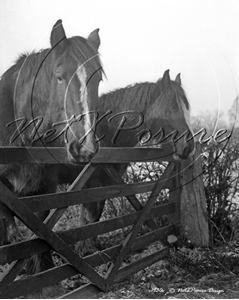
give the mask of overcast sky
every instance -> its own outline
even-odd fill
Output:
[[[155,81],[162,76],[165,69],[170,69],[170,74],[173,79],[180,72],[183,85],[192,107],[192,114],[196,115],[203,111],[227,111],[231,106],[239,90],[239,1],[234,0],[122,0],[38,0],[0,0],[0,76],[9,68],[20,53],[27,51],[49,47],[49,39],[52,26],[61,17],[67,36],[78,35],[86,37],[93,29],[100,28],[101,45],[100,52],[108,80],[101,83],[100,92],[103,92],[137,82],[148,81]]]

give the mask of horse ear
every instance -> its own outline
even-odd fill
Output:
[[[92,44],[95,49],[95,50],[99,50],[98,49],[100,45],[99,29],[97,29],[92,32],[90,34],[87,39],[90,44]]]
[[[54,50],[58,55],[62,54],[62,53],[65,49],[67,43],[66,42],[66,37],[64,29],[62,25],[62,20],[58,20],[53,27],[51,34],[50,40],[52,48],[56,48]]]
[[[175,81],[175,82],[179,83],[181,86],[181,80],[180,73],[176,76]]]
[[[169,72],[171,70],[166,70],[164,73],[162,80],[163,87],[165,88],[169,85],[170,81],[170,77]]]

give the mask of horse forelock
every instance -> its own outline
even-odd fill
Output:
[[[187,98],[186,94],[182,86],[175,82],[172,82],[172,89],[174,90],[175,94],[177,97],[178,101],[182,101],[183,101],[183,102],[185,106],[188,111],[190,110],[190,105]],[[180,97],[180,100],[179,99]]]
[[[182,86],[178,83],[174,81],[170,80],[169,84],[168,82],[168,87],[166,87],[166,91],[168,89],[170,93],[170,89],[173,92],[176,97],[171,99],[171,101],[177,101],[177,104],[181,106],[181,102],[182,100],[187,110],[190,110],[190,105],[187,99],[186,93],[185,92]],[[163,86],[162,82],[162,78],[160,78],[157,82],[156,84],[155,95],[158,96],[160,95],[165,88]],[[166,106],[166,103],[165,104]]]
[[[101,78],[101,73],[105,74],[104,73],[99,55],[99,53],[95,51],[89,43],[87,43],[87,40],[82,37],[76,36],[68,39],[69,45],[67,49],[67,55],[70,60],[70,64],[74,67],[76,63],[79,67],[83,66],[87,70],[87,74],[88,76],[92,76],[92,74],[95,74]]]

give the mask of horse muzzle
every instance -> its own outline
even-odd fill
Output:
[[[99,150],[99,144],[95,142],[85,143],[80,142],[76,140],[70,142],[68,148],[68,159],[70,163],[75,164],[85,163],[90,162],[95,155],[96,155]]]
[[[184,160],[188,159],[194,155],[195,149],[195,145],[194,140],[189,141],[186,145],[185,145],[181,151],[178,151],[177,147],[175,147],[176,149],[176,151],[173,156],[174,156],[174,159],[178,161],[183,160]]]

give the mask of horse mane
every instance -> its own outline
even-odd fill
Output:
[[[156,82],[150,82],[136,83],[132,85],[129,85],[124,88],[119,88],[107,93],[101,95],[99,99],[99,107],[105,111],[109,109],[113,109],[117,104],[117,108],[119,111],[123,111],[126,109],[133,109],[137,108],[137,110],[144,112],[150,108],[154,104],[156,100],[158,101],[159,96],[163,91],[164,89],[161,78]],[[190,106],[188,101],[184,90],[180,84],[174,81],[170,81],[170,89],[178,95],[183,101],[187,109],[189,110]],[[160,100],[164,102],[164,99]],[[165,103],[161,103],[162,105]]]
[[[24,74],[24,80],[26,80],[33,76],[35,76],[39,70],[39,68],[44,68],[45,73],[46,77],[46,80],[48,80],[50,75],[50,70],[52,70],[52,63],[43,63],[46,59],[49,53],[50,49],[45,49],[37,52],[33,51],[31,53],[27,52],[24,53],[19,56],[16,61],[15,66],[19,68],[20,70],[22,67]]]
[[[155,87],[155,83],[147,82],[142,83],[136,83],[132,85],[129,85],[124,88],[119,88],[109,92],[101,95],[99,99],[99,107],[105,110],[109,109],[113,109],[117,103],[119,110],[124,110],[125,108],[129,109],[133,109],[137,106],[138,110],[144,110],[145,106],[149,104],[151,97],[153,91]]]
[[[98,52],[89,44],[85,38],[79,36],[75,36],[68,39],[67,39],[70,46],[67,54],[71,59],[72,57],[71,62],[80,62],[85,65],[85,62],[92,73],[92,74],[96,72],[100,76],[100,72],[95,71],[101,69],[104,75],[105,74],[102,65]]]

